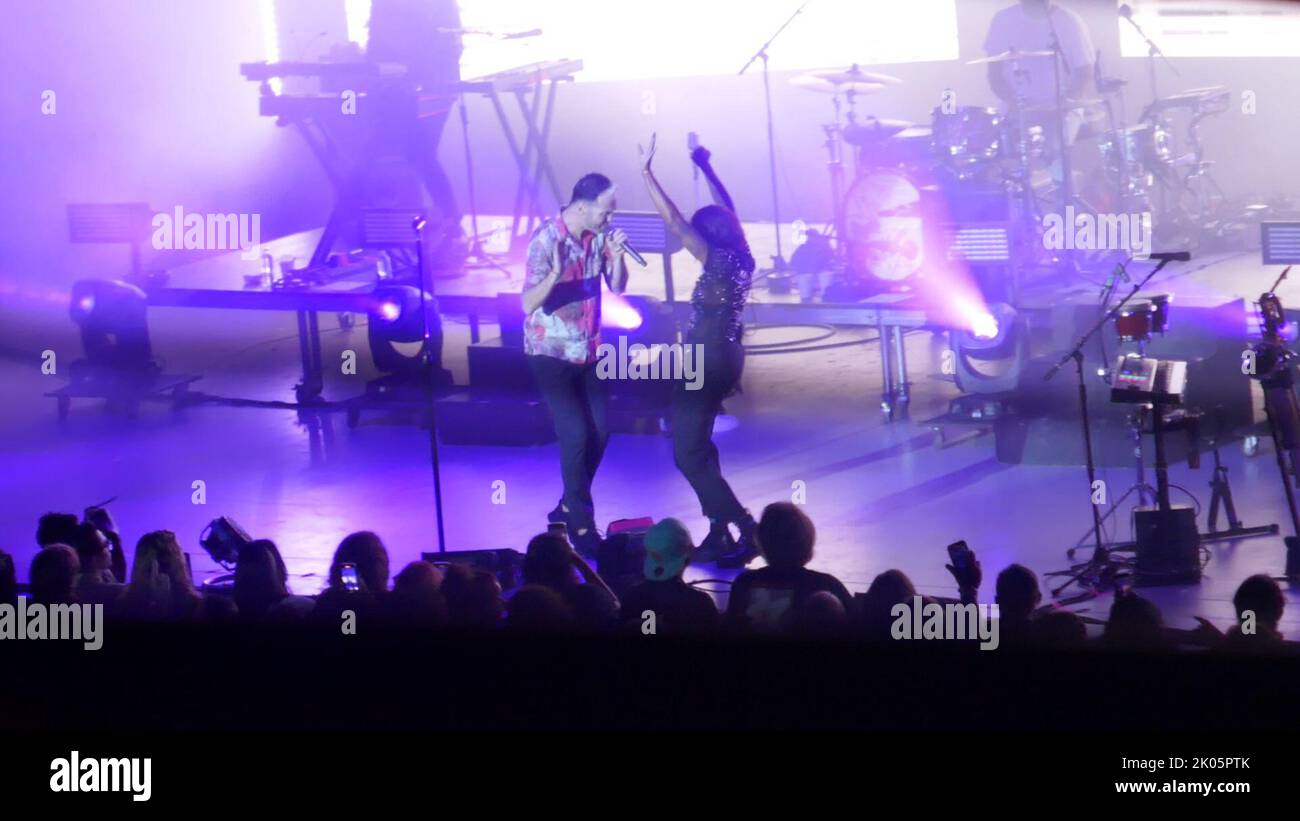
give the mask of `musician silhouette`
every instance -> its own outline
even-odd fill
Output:
[[[438,158],[439,143],[457,96],[454,85],[460,81],[461,36],[459,11],[455,0],[372,0],[366,58],[371,62],[406,66],[404,75],[387,80],[371,91],[380,108],[372,136],[372,148],[379,154],[403,156],[414,168],[438,210],[440,227],[447,236],[460,236],[462,215],[449,179]],[[423,112],[417,98],[424,98]]]

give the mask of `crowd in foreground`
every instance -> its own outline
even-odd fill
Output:
[[[522,584],[505,591],[494,573],[467,564],[412,562],[390,577],[389,555],[379,535],[364,530],[346,536],[334,553],[325,590],[314,596],[294,595],[280,551],[271,540],[255,540],[240,546],[232,587],[218,591],[196,588],[182,547],[170,530],[151,531],[137,540],[130,572],[118,527],[106,510],[93,507],[83,516],[52,512],[40,518],[36,536],[40,549],[30,566],[29,601],[41,604],[100,604],[108,619],[170,622],[316,624],[362,632],[371,625],[449,631],[593,632],[667,635],[766,634],[890,642],[893,638],[898,604],[912,605],[919,594],[902,570],[888,570],[876,576],[865,593],[852,595],[836,577],[807,568],[814,555],[815,527],[804,511],[790,503],[774,503],[765,508],[754,535],[766,566],[738,574],[721,611],[712,595],[683,580],[695,548],[688,530],[674,518],[658,522],[645,533],[641,579],[608,581],[558,533],[542,533],[529,541],[522,565]],[[1091,644],[1130,649],[1162,650],[1191,645],[1226,650],[1285,652],[1294,648],[1278,630],[1286,602],[1278,582],[1263,574],[1243,580],[1233,599],[1239,623],[1223,632],[1203,618],[1196,630],[1167,629],[1156,605],[1132,591],[1118,592],[1098,638],[1090,639],[1084,619],[1067,609],[1044,604],[1037,574],[1015,563],[999,572],[995,585],[1001,647],[1071,648]],[[978,559],[961,566],[949,565],[958,595],[951,600],[923,597],[923,601],[977,602],[983,578]],[[12,558],[0,550],[0,604],[16,602],[19,593]]]

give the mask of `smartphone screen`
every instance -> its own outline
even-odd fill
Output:
[[[342,564],[341,571],[341,577],[345,589],[351,592],[359,591],[359,583],[356,569],[354,565],[350,563]]]

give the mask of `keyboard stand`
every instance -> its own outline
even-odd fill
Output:
[[[514,255],[518,251],[521,237],[526,244],[535,229],[550,212],[542,209],[539,189],[545,176],[557,210],[565,203],[549,157],[548,146],[557,87],[560,79],[538,79],[531,86],[531,103],[529,99],[529,87],[523,86],[512,89],[524,124],[524,138],[522,146],[508,118],[498,90],[494,87],[486,92],[493,106],[519,171],[519,179],[516,189],[512,214],[509,254]]]

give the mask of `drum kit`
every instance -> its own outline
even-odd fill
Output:
[[[822,126],[833,207],[833,233],[837,253],[836,290],[853,300],[880,290],[907,291],[926,265],[926,234],[942,227],[930,224],[940,217],[925,204],[932,191],[950,204],[966,197],[997,200],[1011,240],[1011,297],[1024,270],[1057,270],[1065,253],[1043,247],[1043,215],[1051,210],[1063,214],[1068,203],[1079,213],[1109,214],[1154,212],[1156,225],[1186,198],[1187,181],[1201,178],[1206,167],[1195,128],[1202,118],[1221,109],[1227,91],[1221,87],[1197,89],[1153,102],[1134,126],[1116,116],[1108,96],[1119,93],[1123,81],[1098,79],[1101,97],[1032,104],[1019,97],[1011,101],[1006,112],[981,106],[956,106],[948,99],[932,110],[928,125],[864,114],[866,99],[903,83],[899,78],[854,66],[803,73],[789,80],[794,87],[831,97],[834,119]],[[969,61],[972,66],[1052,59],[1054,51],[1010,51]],[[1191,111],[1190,152],[1179,157],[1169,114],[1182,108]],[[1091,259],[1070,259],[1070,266],[1091,263]]]

